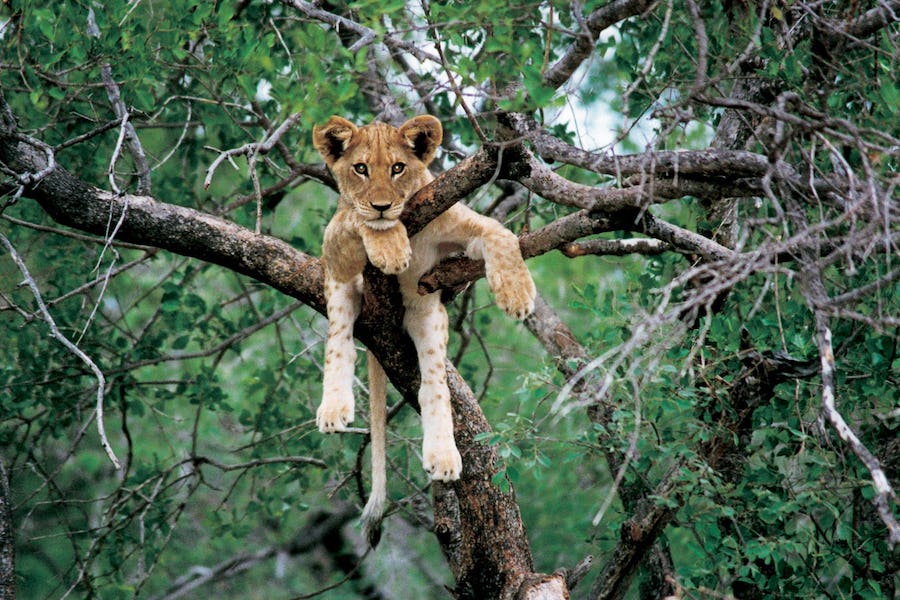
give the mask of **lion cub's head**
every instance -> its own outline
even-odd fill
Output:
[[[442,127],[438,119],[428,114],[411,119],[398,128],[380,122],[358,127],[345,119],[335,116],[322,126],[314,128],[313,139],[315,146],[336,178],[341,194],[341,203],[350,203],[366,225],[374,229],[388,229],[396,224],[407,199],[432,179],[427,167],[432,160],[442,139]]]

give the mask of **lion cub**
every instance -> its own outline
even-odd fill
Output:
[[[314,145],[337,180],[340,193],[337,211],[324,232],[322,256],[325,273],[325,294],[329,324],[326,348],[322,402],[317,412],[317,426],[324,434],[344,430],[354,417],[353,379],[355,358],[353,327],[361,308],[362,272],[367,259],[385,274],[397,274],[405,310],[403,323],[416,347],[422,382],[418,394],[423,429],[422,464],[433,480],[448,481],[459,479],[463,465],[454,440],[452,414],[445,365],[449,321],[439,293],[418,295],[418,279],[448,254],[461,251],[473,259],[484,259],[487,279],[499,307],[514,318],[523,319],[534,309],[535,287],[520,252],[517,237],[494,220],[483,216],[461,204],[455,204],[410,239],[403,224],[398,220],[406,201],[433,178],[428,168],[442,139],[442,126],[436,118],[425,115],[413,118],[398,128],[378,122],[359,127],[336,115],[313,132]],[[363,524],[370,541],[376,541],[386,498],[385,435],[385,373],[369,352],[370,404],[370,429],[372,440],[373,489],[363,514]]]

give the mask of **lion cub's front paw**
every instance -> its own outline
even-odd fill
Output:
[[[431,480],[446,481],[454,481],[459,479],[462,469],[462,459],[453,440],[430,440],[426,438],[423,442],[423,467],[431,476]]]
[[[512,317],[518,320],[524,319],[533,312],[536,293],[534,283],[526,268],[523,272],[519,272],[513,276],[508,273],[495,274],[490,279],[491,288],[495,295],[497,306]]]
[[[406,245],[385,250],[381,249],[370,251],[369,258],[373,265],[384,273],[389,275],[393,275],[401,273],[407,270],[410,264],[411,256],[411,249],[408,243]]]
[[[345,430],[348,424],[354,420],[354,405],[352,401],[340,400],[323,400],[317,411],[316,420],[317,426],[320,432],[328,434]]]

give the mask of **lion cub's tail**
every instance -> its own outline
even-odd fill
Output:
[[[367,351],[370,414],[369,419],[371,446],[372,478],[372,489],[361,518],[364,536],[373,547],[378,544],[381,534],[381,523],[385,511],[386,497],[386,397],[387,378],[383,368],[371,352]]]

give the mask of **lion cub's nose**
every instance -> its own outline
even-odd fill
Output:
[[[390,203],[384,204],[377,204],[370,202],[371,207],[375,210],[379,212],[383,212],[391,208],[391,204]]]

